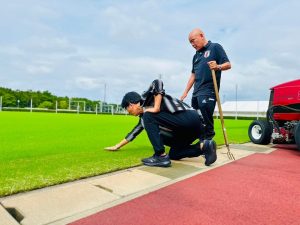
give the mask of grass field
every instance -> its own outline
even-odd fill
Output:
[[[4,196],[23,191],[30,190],[73,180],[96,175],[130,167],[140,165],[140,159],[149,156],[153,154],[152,149],[145,132],[138,136],[137,139],[130,143],[119,151],[115,152],[111,152],[103,150],[104,147],[113,145],[120,141],[132,128],[137,123],[138,119],[132,116],[108,115],[66,114],[36,113],[14,112],[0,112],[0,196]],[[248,141],[247,128],[251,121],[243,120],[227,120],[225,121],[230,143],[239,143]],[[219,120],[215,120],[216,130],[217,134],[215,139],[219,145],[224,143]]]

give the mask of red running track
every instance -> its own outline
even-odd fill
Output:
[[[100,212],[72,223],[72,225],[153,225],[192,225],[196,224],[211,225],[253,225],[260,224],[281,225],[285,224],[294,225],[300,225],[300,153],[295,151],[287,150],[277,150],[269,154],[255,154],[233,162],[190,178],[122,204]]]

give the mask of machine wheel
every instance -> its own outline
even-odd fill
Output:
[[[265,145],[270,143],[271,138],[272,128],[271,124],[267,121],[261,120],[254,120],[250,125],[248,131],[248,135],[251,141],[256,144],[261,144]]]
[[[300,150],[300,122],[299,122],[295,129],[294,138],[295,136],[295,141],[297,145],[299,152]]]

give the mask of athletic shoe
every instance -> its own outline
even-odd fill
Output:
[[[169,157],[168,155],[160,156],[154,155],[148,158],[142,159],[143,164],[147,166],[151,166],[164,167],[169,167],[171,166],[171,162]]]
[[[208,166],[215,162],[217,160],[216,147],[216,142],[213,140],[204,140],[203,147],[204,154],[206,159],[205,161],[205,165]]]

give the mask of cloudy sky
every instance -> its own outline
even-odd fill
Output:
[[[219,43],[225,48],[233,67],[230,71],[222,72],[221,95],[222,100],[235,100],[236,86],[239,100],[268,100],[269,88],[277,84],[295,79],[300,79],[300,15],[299,17],[300,1],[296,0],[279,1],[275,0],[254,0],[250,1],[230,0],[225,1],[217,0],[114,0],[0,0],[0,86],[23,90],[48,90],[58,96],[85,97],[95,100],[101,100],[105,97],[108,102],[119,103],[124,93],[133,90],[141,93],[155,78],[162,77],[167,92],[177,97],[181,96],[190,75],[194,50],[190,45],[187,38],[190,31],[196,27],[201,27],[210,41]],[[106,97],[104,90],[106,85]]]

